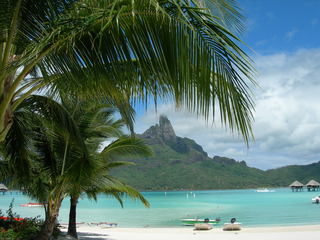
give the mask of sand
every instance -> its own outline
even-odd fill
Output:
[[[205,231],[195,231],[192,227],[180,228],[123,228],[119,227],[111,228],[106,228],[87,226],[83,225],[78,228],[79,238],[81,240],[218,240],[288,240],[320,240],[320,225],[297,226],[283,227],[278,227],[248,228],[243,227],[242,231],[232,232],[226,232],[221,229],[223,228],[216,227],[211,230]]]

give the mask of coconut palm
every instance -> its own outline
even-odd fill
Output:
[[[102,107],[96,104],[88,103],[77,104],[78,101],[70,98],[62,101],[63,107],[71,113],[75,123],[79,130],[81,139],[78,141],[83,141],[91,163],[90,168],[90,174],[84,179],[82,178],[77,181],[72,182],[71,192],[69,192],[70,198],[70,208],[68,234],[77,238],[76,225],[76,209],[79,198],[82,193],[86,193],[89,198],[97,199],[97,194],[102,193],[113,196],[119,201],[122,207],[122,196],[126,195],[134,199],[139,199],[145,206],[149,206],[149,204],[138,191],[110,175],[110,169],[132,164],[130,162],[122,161],[116,161],[125,157],[134,155],[147,156],[151,154],[150,150],[141,140],[134,137],[126,137],[121,129],[124,123],[123,121],[112,121],[113,109]],[[113,141],[100,152],[99,149],[104,141],[112,139],[117,139]],[[67,149],[66,156],[69,156],[69,152],[78,147],[69,144]]]
[[[210,110],[215,109],[215,104],[219,107],[221,121],[234,129],[240,131],[247,141],[251,134],[252,109],[253,104],[248,84],[253,82],[252,76],[253,72],[251,61],[244,51],[239,47],[241,42],[237,35],[243,28],[242,17],[234,0],[135,0],[0,0],[0,142],[4,140],[13,124],[14,114],[21,103],[37,90],[45,88],[53,91],[58,89],[88,96],[104,96],[111,101],[126,102],[130,99],[144,103],[154,97],[155,102],[159,99],[173,100],[179,106],[184,106],[190,110],[208,117]]]
[[[97,195],[100,193],[104,194],[109,195],[117,199],[122,207],[123,205],[122,197],[127,196],[133,199],[137,199],[141,201],[146,207],[149,207],[149,204],[145,198],[136,190],[130,186],[115,178],[110,175],[110,170],[115,167],[119,167],[132,164],[129,162],[122,162],[114,161],[110,162],[103,158],[95,158],[93,163],[94,167],[93,176],[86,180],[86,182],[81,183],[79,182],[75,183],[70,194],[70,205],[69,222],[68,229],[67,233],[77,239],[76,220],[76,212],[77,206],[80,196],[84,193],[90,198],[97,200]],[[115,147],[123,153],[126,149],[135,148],[134,153],[136,155],[140,153],[141,156],[141,151],[136,149],[141,145],[135,141],[138,139],[121,139],[109,145],[108,148],[115,148]],[[142,152],[145,156],[146,151]]]
[[[147,206],[147,201],[134,189],[109,175],[110,168],[118,166],[126,162],[110,162],[116,153],[149,154],[149,150],[142,141],[133,137],[124,137],[120,129],[124,122],[119,120],[113,122],[112,115],[114,111],[103,104],[93,106],[83,103],[79,103],[62,98],[58,102],[44,96],[33,96],[25,100],[16,110],[14,122],[5,141],[3,150],[5,162],[1,166],[7,171],[0,171],[3,174],[7,174],[31,196],[44,203],[46,216],[44,225],[39,239],[49,239],[55,226],[62,200],[69,195],[74,199],[79,197],[82,192],[86,192],[90,197],[94,197],[100,192],[113,195],[119,200],[124,195],[140,200]],[[112,137],[119,138],[113,142],[100,153],[96,151],[100,146],[101,141]]]

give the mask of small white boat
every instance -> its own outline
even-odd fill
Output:
[[[26,204],[20,204],[21,207],[43,207],[43,203],[28,203]]]
[[[207,219],[201,219],[196,218],[192,219],[181,219],[182,223],[187,226],[193,226],[198,223],[202,223],[217,224],[221,221],[220,220],[219,218],[215,219],[211,219],[205,218]]]
[[[315,196],[317,197],[312,198],[312,203],[316,203],[319,204],[320,202],[320,196]]]
[[[274,190],[270,190],[267,188],[263,188],[265,189],[257,189],[256,192],[264,192],[262,193],[269,192],[276,192]]]

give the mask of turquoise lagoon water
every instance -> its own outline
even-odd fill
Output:
[[[311,204],[311,198],[319,194],[316,192],[293,192],[289,189],[275,189],[275,192],[266,192],[260,193],[253,189],[249,190],[223,190],[201,191],[149,192],[143,192],[144,196],[148,199],[151,204],[151,208],[145,209],[141,203],[125,199],[124,208],[121,208],[117,201],[109,197],[100,195],[97,202],[84,198],[79,201],[77,221],[90,223],[99,222],[116,222],[122,227],[174,227],[181,226],[180,219],[190,217],[213,218],[220,217],[223,223],[229,221],[232,217],[236,217],[239,222],[246,226],[297,225],[306,224],[320,224],[320,204]],[[14,211],[23,217],[43,216],[43,208],[35,208],[21,207],[20,204],[34,202],[27,197],[16,192],[11,192],[4,195],[0,195],[0,207],[4,212],[8,207],[13,197],[14,199]],[[69,201],[65,200],[62,205],[59,218],[60,222],[67,222],[69,207]]]

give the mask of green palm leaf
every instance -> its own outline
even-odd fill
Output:
[[[152,155],[150,148],[146,146],[142,139],[132,137],[128,138],[129,137],[122,137],[108,145],[109,146],[105,147],[101,153],[101,157],[105,159],[112,159],[115,157],[124,156],[122,157],[129,156],[139,155],[142,156],[148,156]]]
[[[174,100],[176,104],[209,118],[210,110],[214,113],[215,105],[220,108],[222,122],[243,135],[247,142],[251,136],[251,128],[253,104],[249,85],[254,84],[253,77],[254,71],[251,60],[238,45],[241,41],[232,32],[239,32],[242,28],[242,17],[237,8],[235,0],[214,0],[207,2],[209,9],[201,1],[151,0],[147,1],[143,0],[134,1],[124,0],[82,0],[78,1],[44,1],[35,5],[40,8],[39,13],[32,10],[31,19],[18,17],[16,27],[27,36],[25,51],[19,57],[7,62],[3,67],[0,87],[11,77],[18,66],[23,68],[14,80],[9,92],[1,105],[1,109],[6,110],[16,91],[20,93],[19,86],[25,87],[24,81],[30,72],[36,77],[28,84],[34,84],[30,93],[46,85],[55,88],[88,96],[89,91],[95,95],[104,96],[120,106],[130,101],[147,103],[152,95],[155,102],[158,98]],[[21,8],[14,5],[10,12],[9,18],[14,19],[15,10],[23,12],[32,1],[21,0]],[[132,117],[128,115],[126,121],[132,124]],[[119,93],[124,97],[124,101],[119,102]],[[26,28],[27,24],[33,27]],[[0,114],[1,125],[3,120]]]

